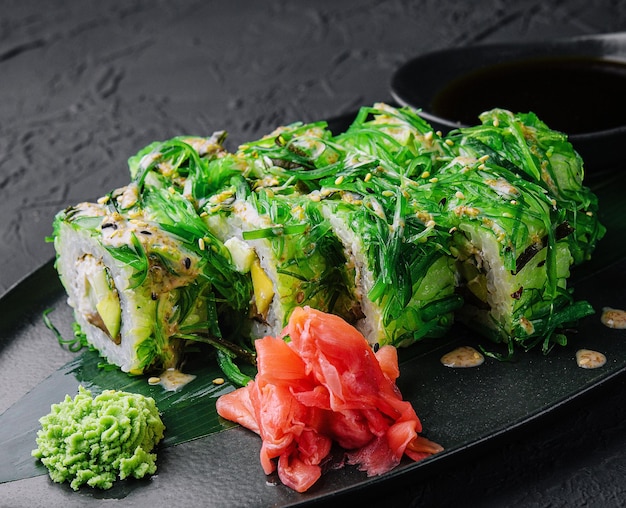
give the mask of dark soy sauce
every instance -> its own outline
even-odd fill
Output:
[[[626,124],[626,63],[590,58],[548,58],[528,60],[492,66],[468,74],[453,81],[435,96],[432,103],[432,112],[441,117],[467,125],[475,125],[481,112],[497,107],[517,112],[533,112],[551,128],[570,134],[578,134],[610,129]]]

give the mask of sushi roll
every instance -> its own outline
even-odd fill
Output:
[[[297,194],[282,196],[262,187],[253,191],[244,179],[230,189],[226,189],[209,200],[202,214],[207,226],[229,249],[241,272],[249,274],[254,289],[251,310],[253,338],[279,333],[287,323],[293,309],[302,305],[309,305],[324,312],[332,312],[353,323],[359,308],[354,301],[341,244],[332,233],[329,225],[310,200]]]
[[[379,214],[382,210],[375,201],[365,198],[361,204],[352,196],[341,199],[328,199],[323,202],[322,209],[334,232],[342,242],[349,265],[353,267],[356,296],[363,317],[354,324],[372,345],[392,345],[398,347],[407,346],[425,337],[441,337],[453,323],[453,313],[463,302],[455,293],[455,275],[453,261],[442,249],[436,238],[418,221],[403,220],[404,224],[390,222],[388,217]]]
[[[552,198],[543,187],[490,161],[488,156],[476,158],[465,155],[454,158],[446,165],[438,169],[435,181],[419,187],[420,205],[424,214],[431,213],[438,226],[451,232],[450,250],[456,261],[458,293],[464,297],[465,304],[458,314],[460,320],[496,342],[506,343],[511,354],[515,345],[530,349],[539,343],[546,353],[555,343],[564,343],[565,337],[558,331],[594,311],[587,302],[575,302],[567,283],[574,260],[569,244],[574,231],[566,220],[564,211],[555,207]]]
[[[56,266],[77,322],[89,341],[109,362],[132,374],[140,374],[148,371],[177,367],[188,339],[204,341],[221,335],[218,317],[226,307],[230,313],[246,315],[250,296],[250,286],[232,264],[228,250],[209,232],[186,199],[165,189],[153,189],[140,194],[135,183],[110,193],[96,203],[82,203],[68,208],[57,215],[54,222],[54,245],[57,253]]]

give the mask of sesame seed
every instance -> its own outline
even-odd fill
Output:
[[[455,193],[455,197],[459,199],[465,199],[465,198],[464,194],[460,191],[458,191]]]
[[[436,224],[434,220],[430,220],[424,225],[428,228],[432,228],[435,227]]]
[[[513,200],[510,201],[510,204],[513,205],[517,205],[517,201],[513,199]]]
[[[150,377],[148,380],[148,384],[152,385],[156,385],[160,383],[161,379],[158,377]]]
[[[384,190],[382,193],[383,196],[387,197],[391,197],[395,195],[395,193],[393,191],[389,190]]]
[[[366,182],[369,182],[371,180],[372,176],[372,175],[369,171],[364,178],[365,183]]]
[[[335,181],[335,185],[340,185],[342,184],[344,180],[344,176],[338,176]]]
[[[199,238],[198,241],[198,246],[200,250],[204,250],[205,248],[205,242],[203,238]]]
[[[212,383],[215,385],[221,385],[225,383],[225,382],[224,378],[219,377],[214,379],[213,378]]]
[[[436,177],[434,177],[430,179],[429,182],[432,183],[436,183],[438,182],[438,178]]]
[[[454,143],[451,139],[447,139],[443,142],[449,146],[453,146],[454,144]]]
[[[430,176],[430,172],[426,171],[424,171],[421,176],[421,178],[429,178]]]

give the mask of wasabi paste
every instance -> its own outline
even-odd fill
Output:
[[[48,468],[51,479],[59,483],[69,481],[72,489],[77,490],[83,484],[104,489],[111,488],[118,475],[121,480],[130,477],[141,478],[156,471],[156,453],[150,453],[163,437],[165,428],[153,398],[120,391],[108,390],[92,399],[90,391],[81,386],[74,400],[68,394],[63,402],[51,405],[51,413],[39,419],[42,427],[38,432],[36,440],[38,447],[31,453]]]

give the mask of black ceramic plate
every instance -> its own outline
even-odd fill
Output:
[[[480,111],[497,107],[523,112],[531,109],[551,127],[571,134],[570,140],[586,162],[596,170],[604,169],[619,160],[620,152],[616,148],[626,140],[626,102],[621,101],[626,74],[626,33],[614,33],[536,42],[488,44],[450,48],[428,53],[409,60],[394,73],[391,84],[391,94],[398,103],[421,109],[422,116],[437,128],[445,132],[461,125],[478,123],[478,118],[463,122],[458,117],[466,104],[476,100],[475,107],[483,107]],[[596,116],[600,110],[614,112],[610,127],[586,132],[553,125],[549,120],[553,117],[566,124],[583,125],[586,120]],[[470,91],[473,80],[492,78],[487,88],[495,93],[479,99],[480,91]],[[453,99],[463,101],[457,108],[442,102],[450,88],[467,87],[462,98],[456,94]],[[567,79],[555,86],[559,76],[557,69],[564,75],[593,80],[577,88]],[[600,76],[609,76],[611,81],[615,80],[616,90],[608,83],[604,93],[592,93],[600,87]],[[514,93],[511,81],[517,79],[524,82],[523,88]],[[567,96],[570,89],[582,91],[574,97]],[[598,62],[605,62],[608,67],[599,69]],[[549,99],[542,103],[540,97]]]
[[[626,330],[608,329],[600,323],[599,313],[582,321],[567,347],[556,349],[547,357],[536,351],[517,355],[515,361],[504,363],[489,359],[479,367],[471,369],[449,369],[440,364],[440,356],[459,345],[490,345],[458,325],[443,339],[423,342],[402,352],[399,386],[404,396],[412,402],[423,423],[425,436],[445,446],[445,451],[421,462],[405,462],[387,475],[371,478],[351,467],[329,471],[306,494],[298,494],[279,484],[277,478],[265,476],[259,462],[260,439],[243,428],[236,427],[200,439],[159,450],[158,473],[148,480],[119,482],[107,492],[86,488],[74,493],[67,484],[52,484],[42,467],[41,475],[0,485],[0,499],[45,500],[45,506],[83,507],[107,505],[113,500],[122,499],[135,506],[210,506],[223,507],[288,506],[341,500],[346,495],[400,482],[417,482],[430,471],[498,438],[513,438],[515,432],[544,418],[621,375],[626,369]],[[23,379],[25,367],[46,358],[57,346],[40,317],[46,307],[59,309],[54,318],[67,324],[72,318],[52,263],[48,263],[0,298],[0,355],[3,379]],[[591,261],[576,270],[572,278],[577,298],[586,299],[599,311],[604,306],[618,307],[626,302],[626,246],[623,241],[626,226],[622,225],[618,211],[626,177],[617,175],[614,180],[597,188],[608,232]],[[78,379],[66,375],[61,383],[45,381],[35,389],[45,394],[32,409],[30,418],[35,419],[49,411],[50,404],[62,400],[66,393],[76,393]],[[583,370],[575,362],[575,351],[582,347],[598,350],[608,357],[607,365],[597,370]],[[54,376],[55,368],[43,362],[38,377]],[[40,337],[50,337],[45,349],[33,350],[30,343],[41,343]],[[0,461],[14,460],[11,449],[0,449]],[[16,436],[21,432],[20,422],[14,422]],[[214,398],[207,398],[206,405],[214,404]]]

